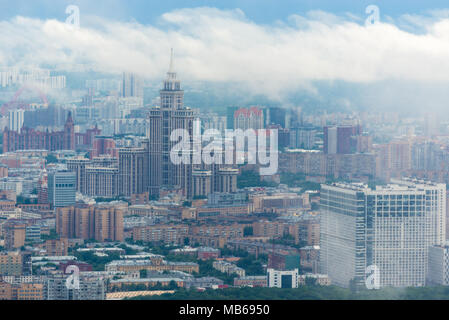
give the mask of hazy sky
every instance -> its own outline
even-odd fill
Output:
[[[449,13],[447,1],[389,0],[382,1],[330,0],[325,1],[275,0],[195,0],[189,1],[171,0],[159,1],[137,0],[82,0],[76,1],[46,0],[17,0],[13,2],[0,0],[0,65],[6,66],[53,65],[60,69],[76,70],[80,65],[92,67],[99,71],[118,73],[126,70],[140,73],[148,79],[160,79],[167,69],[170,48],[176,48],[176,68],[183,79],[239,83],[255,94],[265,94],[279,100],[287,93],[300,88],[320,95],[316,82],[342,82],[365,87],[372,84],[380,93],[370,92],[371,102],[421,104],[427,101],[427,89],[432,90],[433,99],[430,103],[445,106],[448,99],[445,88],[449,85]],[[81,28],[77,29],[65,24],[67,4],[76,4],[80,9]],[[380,24],[365,27],[366,8],[371,3],[380,8]],[[420,95],[419,99],[405,95],[409,89]],[[381,90],[385,82],[388,89],[388,97]],[[399,96],[404,98],[395,102]]]

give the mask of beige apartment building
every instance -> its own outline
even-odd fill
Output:
[[[115,241],[124,241],[123,228],[123,223],[124,209],[120,206],[116,206],[113,204],[82,205],[62,208],[57,208],[56,213],[56,227],[57,233],[63,238],[92,239],[102,242],[106,240]]]
[[[10,252],[6,253],[0,253],[0,275],[7,276],[18,276],[22,274],[23,268],[23,262],[22,255],[18,252]]]

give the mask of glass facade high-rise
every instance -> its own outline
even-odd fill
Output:
[[[446,184],[435,184],[428,182],[413,180],[392,180],[392,184],[373,190],[362,184],[335,184],[322,186],[320,207],[321,217],[321,250],[320,255],[321,273],[328,274],[334,284],[346,287],[353,281],[363,286],[367,276],[365,272],[368,266],[378,266],[381,287],[389,286],[394,287],[425,286],[428,263],[428,251],[430,246],[444,244],[445,238]]]
[[[76,173],[67,171],[59,171],[55,172],[48,173],[48,199],[53,207],[66,207],[74,205],[76,201]]]

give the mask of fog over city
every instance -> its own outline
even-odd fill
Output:
[[[0,301],[27,301],[146,300],[144,316],[160,308],[164,318],[189,319],[241,316],[280,319],[282,310],[301,318],[304,310],[353,310],[345,301],[366,300],[449,300],[449,5],[446,0],[172,0],[158,1],[136,0],[0,0]],[[312,300],[341,300],[330,308],[306,304]],[[164,305],[154,300],[175,300]],[[135,306],[126,310],[141,315]],[[77,308],[87,317],[87,309]]]
[[[101,16],[85,15],[80,7],[81,28],[77,29],[62,20],[16,16],[0,21],[1,34],[0,64],[6,66],[50,66],[56,70],[72,71],[87,70],[116,74],[126,70],[140,74],[148,80],[157,80],[167,66],[167,53],[172,47],[176,49],[178,73],[187,81],[202,81],[235,84],[253,94],[262,94],[276,101],[289,102],[289,93],[302,91],[314,98],[326,97],[342,83],[349,90],[341,98],[355,110],[362,108],[384,110],[396,106],[404,111],[425,107],[441,111],[449,97],[445,87],[449,82],[449,10],[429,10],[422,14],[410,14],[406,11],[395,19],[384,15],[380,9],[380,22],[366,27],[365,22],[369,15],[364,12],[349,12],[339,15],[319,10],[310,11],[303,15],[292,14],[268,23],[256,23],[240,9],[224,10],[211,7],[203,7],[171,10],[159,16],[154,23],[140,23],[134,20],[120,21]]]

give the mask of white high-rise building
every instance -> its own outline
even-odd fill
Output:
[[[18,109],[16,110],[10,110],[9,113],[9,129],[16,132],[20,133],[24,123],[24,110],[22,109]]]
[[[328,129],[328,139],[327,143],[328,147],[327,153],[330,154],[337,154],[338,148],[338,128],[336,127],[332,127]]]
[[[445,245],[446,246],[433,246],[429,248],[429,256],[428,265],[427,280],[426,285],[438,285],[449,286],[449,246]]]
[[[271,288],[298,288],[299,271],[298,269],[283,271],[272,269],[267,269],[267,286]]]
[[[368,266],[376,266],[379,271],[380,286],[403,287],[425,285],[428,266],[428,250],[433,245],[443,245],[445,240],[446,185],[427,182],[407,179],[393,181],[391,185],[379,187],[374,190],[362,184],[345,184],[323,185],[321,192],[321,248],[320,253],[321,273],[328,274],[334,284],[348,288],[352,280],[363,287],[368,276],[366,270]]]

